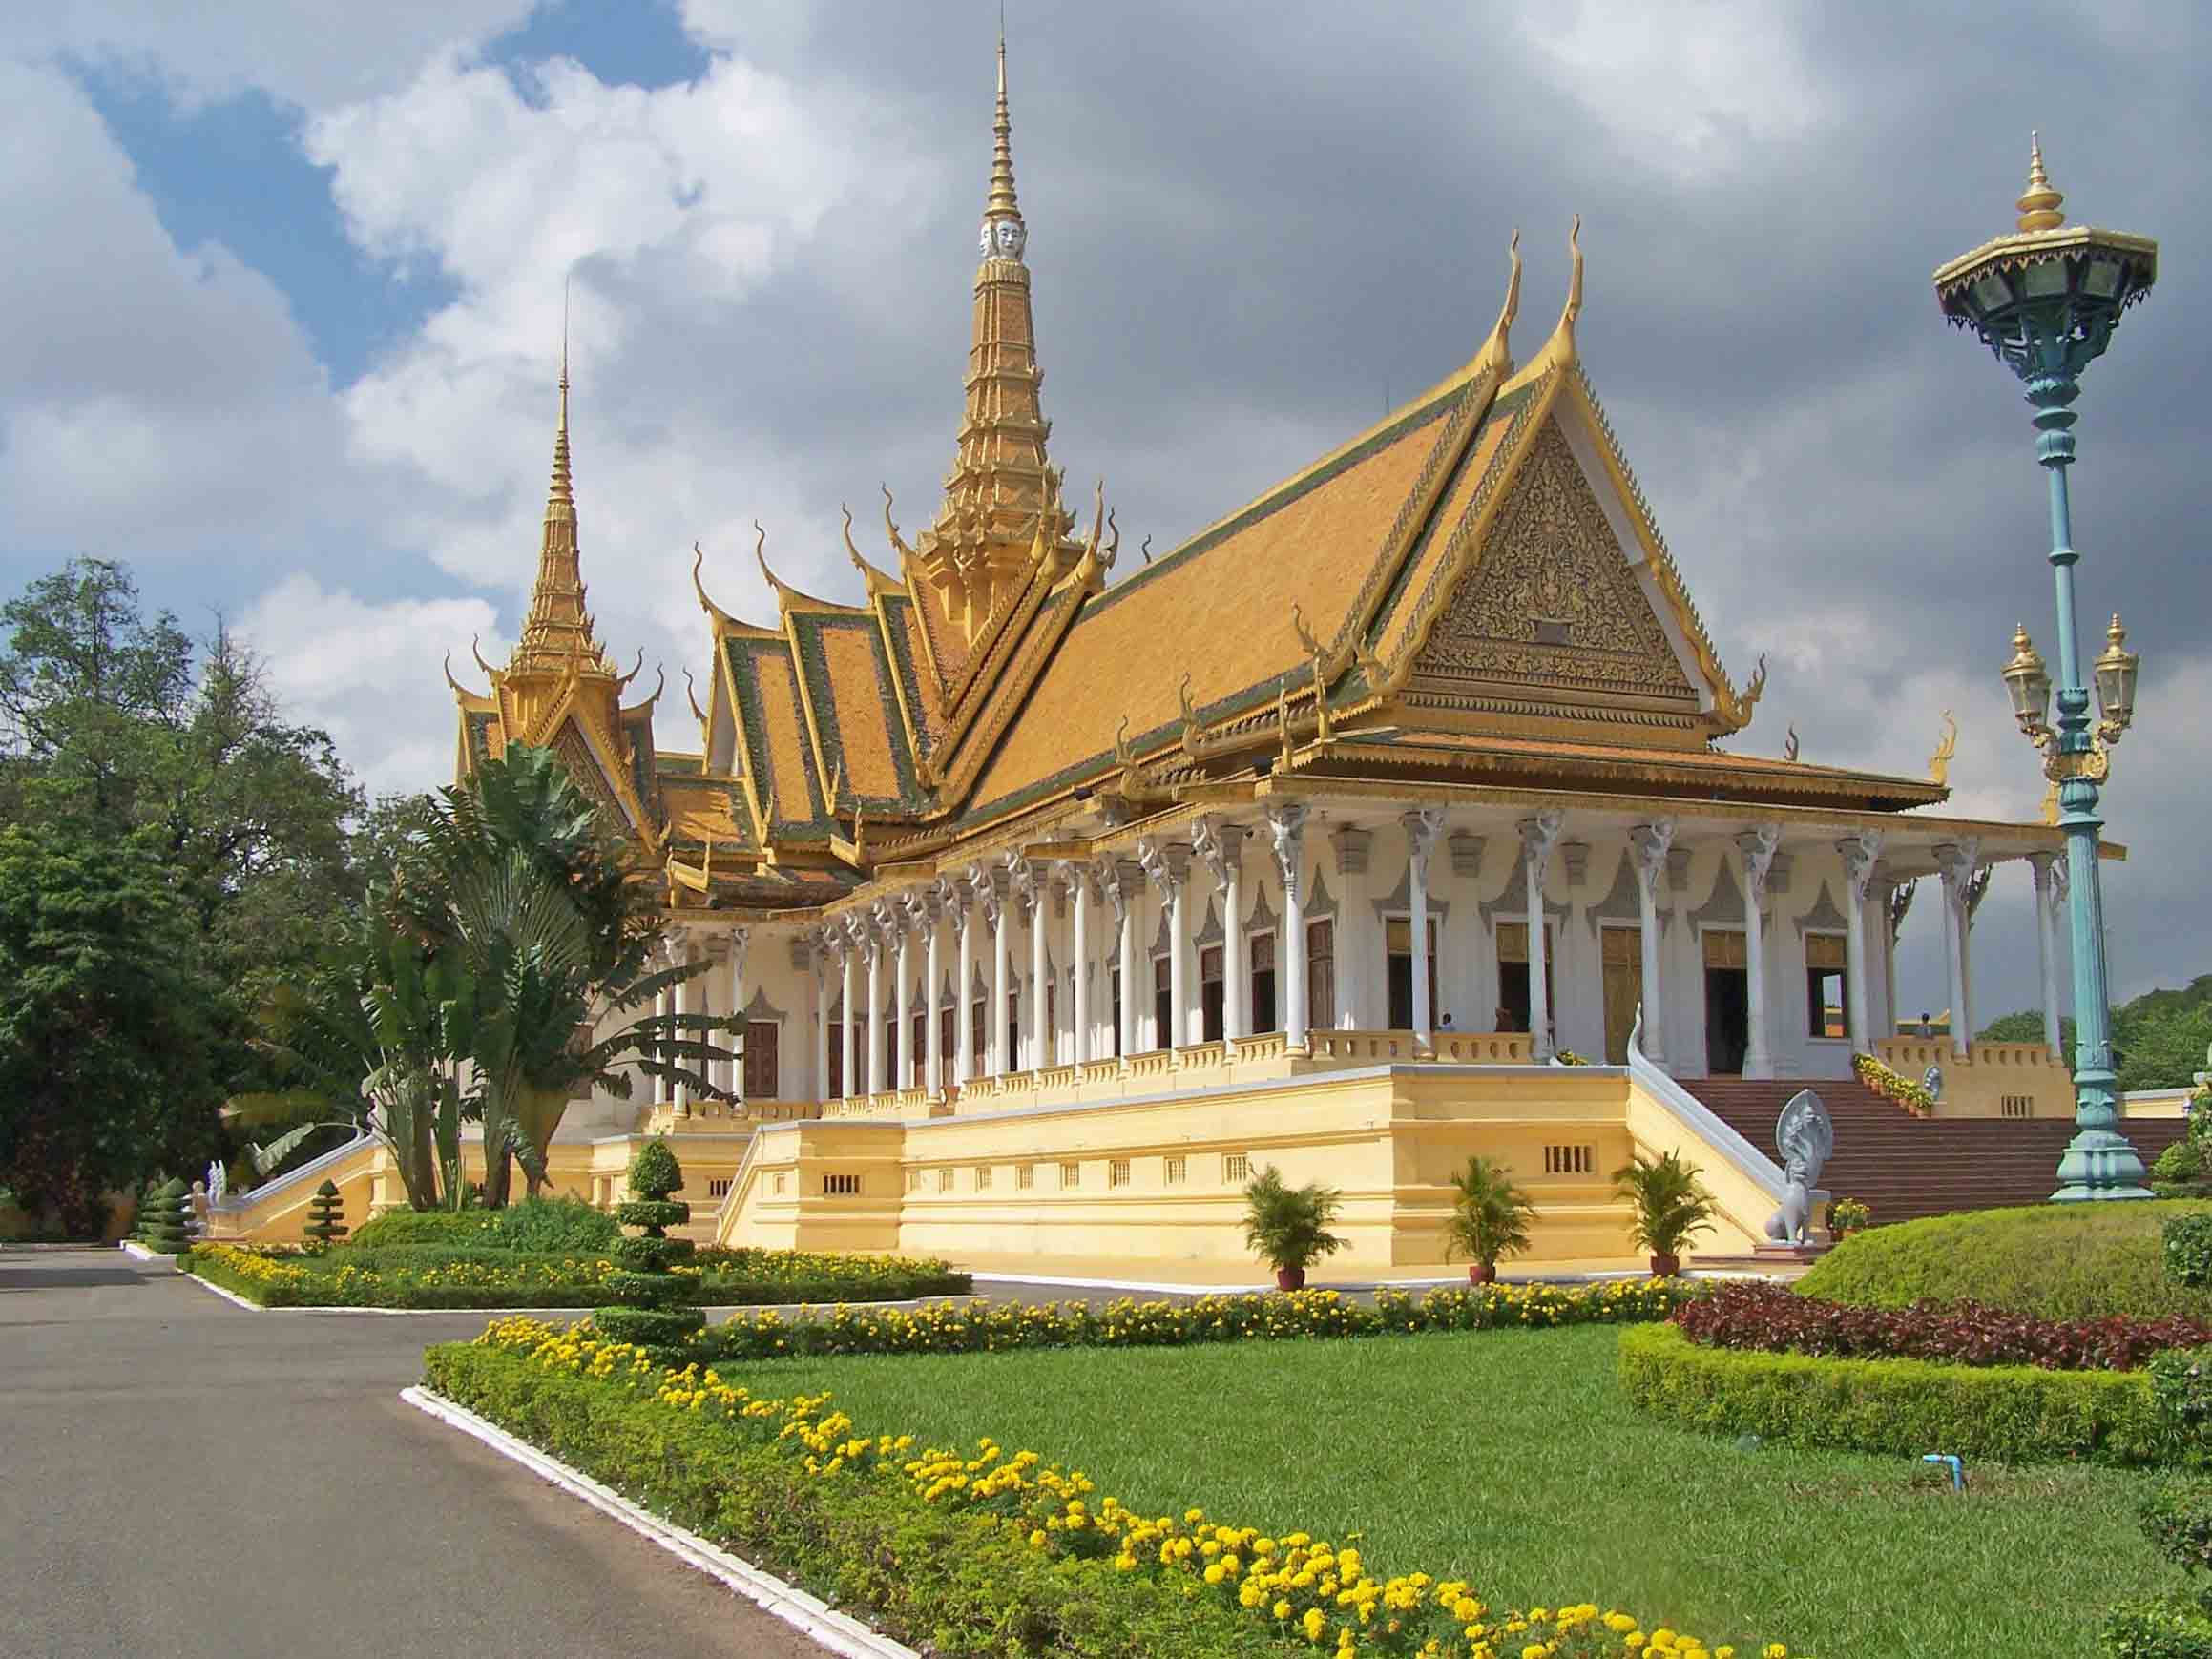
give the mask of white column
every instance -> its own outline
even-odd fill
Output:
[[[917,1062],[908,1021],[911,980],[910,923],[902,899],[890,902],[886,922],[895,941],[893,989],[889,1016],[892,1027],[898,1034],[895,1047],[896,1065],[887,1086],[894,1090],[914,1088]]]
[[[1866,831],[1841,839],[1837,844],[1844,861],[1847,893],[1847,987],[1849,1034],[1854,1053],[1871,1053],[1871,1028],[1865,920],[1868,886],[1883,841],[1879,831]]]
[[[674,1000],[672,1011],[678,1022],[677,1034],[679,1039],[694,1035],[681,1026],[685,1016],[697,1011],[697,980],[685,980],[672,986]],[[678,1078],[674,1083],[673,1100],[675,1115],[678,1118],[689,1118],[692,1107],[692,1090],[689,1082]],[[678,965],[689,967],[693,962],[692,945],[686,929],[678,933],[677,960]],[[688,1057],[673,1057],[675,1064],[688,1068],[692,1064]]]
[[[741,1018],[747,1001],[745,983],[750,927],[740,925],[730,930],[728,964],[729,1014]],[[723,1063],[725,1091],[735,1098],[738,1114],[743,1116],[744,1109],[742,1045],[745,1027],[741,1024],[736,1030],[723,1036],[725,1045],[734,1040],[739,1049],[737,1056]]]
[[[840,1067],[841,1097],[849,1101],[862,1092],[859,1064],[860,1004],[858,991],[860,941],[856,923],[848,918],[848,936],[840,950],[842,1017],[840,1039]]]
[[[975,1077],[977,1057],[974,1052],[971,1012],[971,983],[974,970],[971,926],[975,907],[970,883],[963,879],[941,882],[941,891],[949,906],[957,931],[954,1006],[955,1016],[955,1082],[964,1086]]]
[[[883,961],[888,944],[879,914],[878,927],[869,940],[867,983],[868,1047],[866,1092],[872,1095],[886,1089],[889,1084],[884,1025],[882,979]]]
[[[1008,868],[991,871],[986,887],[989,921],[991,928],[993,954],[991,987],[992,1000],[988,1018],[990,1069],[992,1076],[1005,1076],[1012,1070],[1013,1036],[1009,1008],[1012,906],[1010,900]]]
[[[1552,1024],[1548,980],[1548,944],[1545,928],[1544,888],[1552,852],[1557,841],[1563,821],[1561,813],[1545,812],[1517,824],[1523,848],[1526,921],[1528,930],[1530,1029],[1534,1059],[1547,1060],[1553,1055]]]
[[[1030,1069],[1035,1071],[1051,1067],[1054,1061],[1054,1030],[1047,1017],[1049,970],[1047,927],[1049,905],[1049,886],[1041,872],[1033,869],[1025,896],[1031,958],[1030,982]]]
[[[1677,824],[1670,817],[1636,826],[1629,831],[1629,846],[1638,888],[1641,1002],[1639,1047],[1643,1055],[1655,1065],[1665,1067],[1663,975],[1657,898]]]
[[[1768,878],[1780,837],[1779,826],[1763,825],[1739,834],[1736,839],[1744,866],[1747,1003],[1747,1041],[1742,1075],[1747,1078],[1772,1078],[1774,1072],[1767,1019],[1766,969],[1764,950],[1764,906]]]
[[[1941,878],[1944,902],[1946,957],[1951,1001],[1951,1051],[1956,1059],[1966,1059],[1970,1053],[1971,1020],[1966,985],[1966,889],[1973,875],[1978,856],[1978,842],[1971,840],[1963,843],[1949,843],[1933,848]]]
[[[664,988],[655,994],[655,1012],[657,1017],[665,1021],[676,1011],[673,988]],[[656,1107],[668,1104],[671,1098],[670,1081],[665,1076],[657,1075],[652,1078],[651,1101]],[[673,964],[673,959],[663,952],[657,965],[664,969]],[[657,1051],[654,1058],[664,1062],[669,1058],[665,1053]]]
[[[1248,832],[1244,826],[1223,823],[1209,817],[1199,820],[1194,830],[1193,849],[1204,861],[1216,882],[1223,911],[1223,1038],[1232,1040],[1249,1035],[1250,990],[1248,962],[1242,905],[1241,862],[1243,840]]]
[[[1089,969],[1091,963],[1090,927],[1092,886],[1088,867],[1068,861],[1062,867],[1073,893],[1073,1055],[1075,1065],[1086,1064],[1091,1057],[1092,1028]]]
[[[2033,874],[2036,915],[2041,994],[2046,1045],[2055,1060],[2064,1061],[2055,927],[2057,903],[2062,895],[2066,867],[2061,855],[2046,852],[2028,856]]]
[[[1884,1036],[1895,1035],[1902,1021],[1903,1009],[1899,1002],[1896,959],[1897,939],[1903,915],[1911,902],[1912,883],[1889,878],[1884,898],[1881,921],[1883,943],[1887,1022]]]
[[[1109,859],[1099,863],[1098,879],[1112,914],[1121,990],[1117,1033],[1119,1054],[1125,1059],[1137,1052],[1136,1030],[1137,985],[1135,980],[1135,901],[1142,875],[1132,866]]]
[[[1287,1048],[1304,1052],[1309,1048],[1305,934],[1303,891],[1303,833],[1310,809],[1303,802],[1291,801],[1268,805],[1266,822],[1283,890],[1283,914],[1278,941],[1278,979],[1284,991],[1284,1029]]]
[[[1170,1023],[1168,1030],[1158,1034],[1160,1047],[1173,1048],[1197,1039],[1191,1029],[1186,965],[1188,929],[1185,899],[1188,883],[1190,847],[1180,844],[1162,844],[1149,838],[1139,840],[1139,861],[1167,905],[1170,976]]]
[[[828,1069],[827,976],[829,962],[843,953],[828,944],[829,935],[825,929],[812,941],[811,964],[814,979],[814,1017],[811,1076],[808,1095],[817,1102],[826,1100]]]
[[[1416,1050],[1433,1049],[1433,1012],[1429,991],[1428,923],[1429,870],[1434,841],[1443,825],[1444,814],[1439,808],[1417,808],[1403,815],[1401,819],[1409,839],[1409,899],[1413,1031]]]
[[[941,944],[943,911],[937,896],[932,892],[914,901],[914,910],[918,923],[926,928],[925,983],[924,992],[926,1061],[924,1086],[930,1099],[942,1097],[944,1081],[940,998],[942,987],[942,961]]]

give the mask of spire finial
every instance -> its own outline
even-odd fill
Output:
[[[569,441],[569,398],[570,384],[568,356],[568,283],[564,279],[563,313],[559,387],[559,410],[554,446],[549,512],[553,502],[574,506]]]
[[[2062,194],[2052,186],[2045,172],[2039,142],[2039,133],[2032,131],[2028,188],[2017,199],[2019,214],[2016,226],[2020,232],[2031,233],[2059,228],[2066,218],[2061,211]]]
[[[1016,196],[1011,148],[1011,120],[1007,82],[1006,44],[1002,21],[997,50],[997,82],[994,119],[994,155],[982,235],[984,257],[1020,259],[1026,234]]]

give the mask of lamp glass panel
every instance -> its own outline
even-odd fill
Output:
[[[2060,259],[2048,259],[2028,267],[2023,274],[2023,290],[2028,297],[2044,298],[2064,294],[2067,289],[2067,275],[2066,262]]]
[[[2083,284],[2084,291],[2092,297],[2109,299],[2118,294],[2122,269],[2118,260],[2099,259],[2090,263]]]
[[[2001,273],[1992,272],[1975,280],[1971,291],[1973,306],[1984,314],[2010,304],[2012,298],[2011,290]]]

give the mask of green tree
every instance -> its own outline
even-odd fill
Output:
[[[143,842],[13,826],[0,831],[0,1178],[32,1213],[51,1206],[72,1235],[98,1235],[108,1192],[135,1189],[157,1172],[190,1171],[221,1147],[218,1111],[245,1052],[234,1003],[208,964],[190,909],[177,898],[163,861]]]

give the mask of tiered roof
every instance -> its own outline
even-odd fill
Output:
[[[1509,355],[1521,281],[1517,244],[1498,320],[1471,359],[1428,392],[1137,572],[1108,585],[1117,545],[1102,492],[1079,535],[1047,449],[1021,212],[1015,196],[1002,40],[991,176],[983,220],[964,415],[940,509],[909,547],[884,504],[890,570],[870,563],[844,527],[863,602],[820,599],[779,580],[756,546],[779,610],[774,625],[753,625],[720,609],[693,570],[713,650],[699,757],[647,756],[637,803],[678,904],[771,911],[825,903],[867,881],[878,866],[1068,834],[1295,773],[1315,782],[1492,786],[1890,811],[1944,799],[1941,784],[1727,754],[1714,745],[1747,725],[1764,684],[1763,667],[1740,690],[1723,669],[1578,360],[1581,250],[1557,324],[1525,367]],[[607,673],[584,611],[567,478],[565,409],[532,626],[490,699],[461,692],[466,730],[544,660],[580,686]]]

